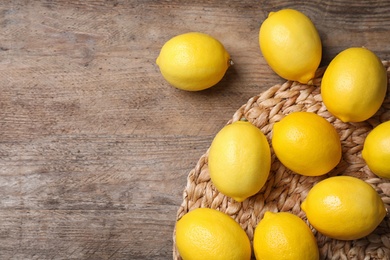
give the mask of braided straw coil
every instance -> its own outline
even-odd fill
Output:
[[[183,194],[183,201],[177,213],[177,220],[190,211],[196,208],[212,208],[226,213],[236,220],[246,232],[252,243],[254,230],[266,211],[279,212],[290,212],[300,217],[309,224],[304,213],[299,206],[314,184],[330,176],[345,175],[359,177],[374,187],[384,202],[388,213],[382,222],[373,233],[359,240],[347,241],[342,241],[329,238],[321,234],[311,227],[318,243],[321,259],[390,259],[390,180],[379,178],[369,170],[361,156],[364,140],[368,133],[379,123],[390,120],[390,89],[389,81],[387,95],[382,106],[374,116],[366,121],[358,123],[345,123],[337,119],[328,112],[322,101],[320,93],[321,78],[325,68],[317,70],[317,75],[311,86],[292,81],[288,81],[281,85],[275,85],[262,93],[249,99],[247,103],[237,110],[228,124],[245,118],[263,131],[270,143],[273,124],[279,121],[286,115],[295,111],[303,111],[314,112],[328,120],[336,129],[340,136],[343,152],[343,156],[338,166],[326,175],[315,177],[309,177],[296,174],[285,168],[278,160],[272,150],[272,163],[270,175],[264,187],[255,195],[239,203],[217,191],[210,180],[207,163],[208,159],[208,150],[198,161],[194,169],[190,171]],[[179,260],[181,259],[175,243],[175,236],[173,234],[173,258]],[[390,75],[390,61],[382,62],[387,69],[388,79]]]

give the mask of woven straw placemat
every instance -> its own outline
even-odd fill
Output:
[[[278,160],[272,150],[272,163],[270,175],[264,187],[255,195],[240,203],[218,192],[211,182],[208,171],[208,151],[201,156],[194,169],[190,171],[183,194],[183,201],[177,213],[177,220],[192,209],[205,207],[216,209],[226,213],[235,219],[246,232],[252,243],[254,230],[266,211],[294,213],[308,223],[305,215],[299,206],[314,184],[330,176],[347,175],[358,177],[372,185],[377,191],[386,205],[387,213],[385,218],[374,232],[368,236],[358,240],[350,241],[342,241],[329,238],[321,234],[312,228],[318,243],[321,259],[390,259],[390,180],[379,178],[370,171],[361,156],[364,140],[368,133],[379,123],[390,120],[390,87],[388,81],[388,90],[384,103],[377,113],[367,121],[358,123],[345,123],[337,119],[330,114],[322,102],[320,92],[321,78],[325,68],[321,68],[317,72],[313,85],[307,85],[292,81],[288,81],[281,85],[275,85],[264,92],[249,99],[247,103],[240,107],[227,124],[237,121],[243,117],[262,130],[269,142],[271,137],[273,124],[279,121],[286,115],[295,111],[307,111],[316,113],[328,120],[336,129],[340,136],[343,152],[342,160],[335,169],[325,175],[317,177],[307,177],[296,174],[285,168]],[[175,244],[175,237],[173,234],[173,259],[181,259]],[[390,61],[382,62],[387,69],[388,79],[390,75]]]

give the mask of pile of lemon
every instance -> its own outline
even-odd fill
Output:
[[[338,176],[325,179],[314,185],[301,205],[310,224],[319,232],[334,239],[353,240],[367,236],[379,225],[386,215],[385,205],[373,187],[358,178],[346,176]],[[218,191],[240,202],[259,192],[268,179],[271,166],[271,152],[270,145],[261,130],[243,119],[226,126],[219,131],[210,146],[208,164],[211,180]],[[330,63],[323,76],[321,86],[321,96],[328,111],[343,122],[361,122],[373,116],[383,103],[387,89],[387,73],[380,59],[371,51],[363,47],[353,47],[340,52]],[[291,9],[284,9],[270,14],[260,27],[259,38],[260,49],[269,66],[282,78],[310,85],[322,58],[322,43],[313,22],[301,12]],[[342,155],[340,137],[332,124],[317,114],[309,112],[292,112],[273,125],[271,143],[274,153],[283,165],[297,174],[308,176],[319,176],[328,173],[340,162]],[[227,51],[219,41],[207,34],[192,32],[174,37],[164,44],[156,61],[164,78],[172,85],[182,90],[195,91],[206,89],[218,83],[233,63]],[[191,211],[182,217],[176,224],[176,244],[182,259],[250,259],[252,253],[249,238],[239,224],[226,214],[212,209],[199,208]],[[314,235],[305,221],[289,212],[272,213],[267,211],[255,230],[253,242],[254,255],[259,259],[319,259],[319,251]],[[373,173],[383,178],[390,178],[390,120],[377,126],[368,135],[365,141],[362,156]]]

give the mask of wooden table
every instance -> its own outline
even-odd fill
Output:
[[[364,46],[372,50],[383,60],[390,60],[390,5],[389,1],[374,0],[356,1],[314,1],[305,4],[301,1],[252,1],[248,0],[212,1],[122,1],[118,0],[72,1],[59,0],[25,1],[5,0],[0,5],[0,259],[172,259],[172,234],[177,210],[181,202],[187,175],[207,148],[215,135],[227,122],[236,110],[251,97],[284,80],[275,75],[265,63],[258,45],[258,32],[260,25],[269,12],[285,8],[294,8],[307,14],[318,28],[324,47],[323,65],[327,64],[339,51],[352,46]],[[234,66],[230,68],[221,82],[211,89],[200,92],[184,92],[169,86],[160,73],[155,61],[161,47],[170,37],[190,31],[198,31],[211,34],[222,42],[234,60]]]

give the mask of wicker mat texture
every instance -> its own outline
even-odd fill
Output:
[[[322,68],[317,71],[317,75],[312,86],[290,81],[271,87],[264,92],[249,99],[247,103],[239,108],[227,124],[237,121],[243,117],[262,130],[269,142],[271,137],[273,124],[279,121],[286,115],[295,111],[307,111],[316,113],[323,117],[333,124],[339,133],[342,145],[343,155],[342,159],[338,166],[329,173],[318,177],[307,177],[296,174],[285,168],[278,160],[272,150],[272,163],[270,175],[264,187],[255,195],[240,203],[219,193],[212,184],[208,171],[208,151],[201,156],[194,169],[190,171],[183,194],[183,201],[177,213],[177,220],[192,209],[205,207],[216,209],[226,213],[235,219],[246,232],[252,243],[254,230],[266,211],[294,213],[308,223],[305,215],[299,206],[313,185],[327,177],[339,175],[348,175],[361,178],[373,186],[386,204],[387,216],[373,233],[362,239],[351,241],[342,241],[331,239],[319,233],[311,227],[317,240],[321,259],[390,259],[390,180],[379,178],[370,171],[361,156],[364,140],[368,133],[379,123],[390,120],[390,87],[388,81],[388,89],[386,98],[380,110],[371,118],[365,122],[355,123],[345,123],[337,119],[330,114],[322,102],[320,92],[321,78],[326,68]],[[174,234],[173,255],[174,259],[181,259],[175,244]],[[383,61],[389,80],[390,72],[390,61]]]

